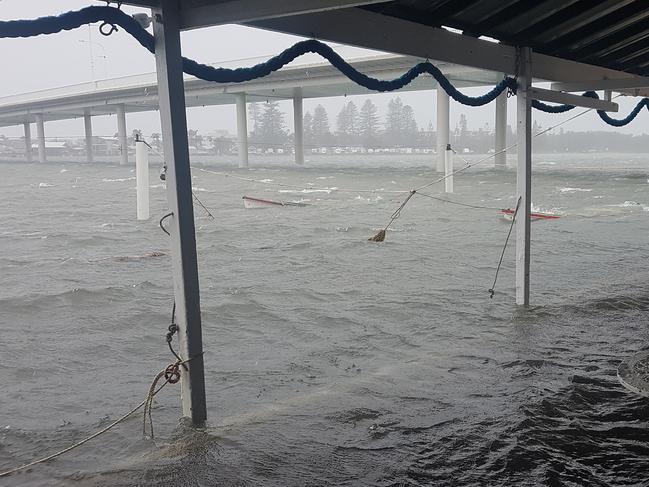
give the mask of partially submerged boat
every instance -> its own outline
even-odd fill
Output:
[[[308,204],[300,202],[295,202],[277,201],[257,198],[245,196],[242,197],[245,209],[261,208],[274,207],[272,206],[287,207],[285,206],[294,207],[302,207],[309,206]]]
[[[557,215],[548,213],[535,212],[531,212],[531,221],[546,220],[556,219],[561,218]],[[515,213],[515,209],[501,209],[500,211],[505,219],[511,221]]]

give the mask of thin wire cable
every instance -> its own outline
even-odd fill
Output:
[[[519,197],[516,206],[515,210],[513,214],[512,220],[502,252],[500,258],[496,271],[494,279],[492,286],[488,291],[490,295],[490,299],[493,299],[495,292],[495,288],[498,276],[508,243],[516,218],[519,208],[522,197]]]
[[[417,195],[426,197],[435,200],[451,204],[477,209],[500,210],[503,209],[499,207],[485,206],[475,205],[464,203],[459,202],[437,197],[426,193],[416,192]]]

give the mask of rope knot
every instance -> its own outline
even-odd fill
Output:
[[[165,380],[171,384],[174,384],[180,381],[180,374],[179,363],[177,362],[166,367],[164,374]]]

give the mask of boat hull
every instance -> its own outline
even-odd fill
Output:
[[[243,202],[246,209],[266,208],[273,207],[303,207],[308,205],[304,203],[289,202],[269,200],[244,196],[242,196]]]

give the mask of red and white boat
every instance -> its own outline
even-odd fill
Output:
[[[244,196],[243,197],[244,207],[247,209],[260,208],[264,208],[276,206],[283,207],[289,206],[294,207],[300,207],[309,206],[305,203],[297,202],[290,202],[269,200]]]
[[[531,221],[546,220],[556,219],[561,218],[557,215],[548,213],[532,212],[531,215]],[[515,209],[502,209],[500,210],[505,219],[511,221],[515,212]]]

